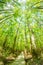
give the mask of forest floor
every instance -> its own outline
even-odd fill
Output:
[[[22,52],[13,62],[5,64],[8,65],[25,65],[24,56]],[[43,65],[43,58],[42,60],[38,59],[34,59],[34,61],[32,63],[31,60],[28,60],[28,64],[26,65]],[[0,65],[3,65],[2,61],[1,63],[0,61]]]
[[[8,64],[6,65],[25,65],[24,56],[22,52],[16,59],[16,60],[12,62],[14,63]],[[30,61],[29,59],[27,65],[43,65],[43,60],[39,59],[34,59],[31,63],[31,59]]]

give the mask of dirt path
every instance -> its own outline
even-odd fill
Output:
[[[6,65],[25,65],[24,56],[22,52],[16,59],[16,60],[9,64]]]

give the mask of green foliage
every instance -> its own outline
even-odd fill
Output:
[[[15,50],[18,51],[16,50],[21,51],[23,51],[26,47],[29,51],[31,46],[30,40],[30,36],[33,34],[35,37],[35,43],[38,49],[39,48],[43,48],[43,7],[41,10],[40,5],[42,7],[41,3],[43,3],[43,1],[37,0],[33,0],[29,1],[31,0],[26,0],[25,5],[22,1],[20,4],[18,0],[17,1],[15,0],[11,1],[13,0],[0,0],[0,46],[4,47],[3,46],[4,42],[5,43],[4,48],[7,49],[8,47],[8,52],[6,49],[5,53],[6,51],[5,55],[6,54],[9,52],[9,49],[11,52],[12,48],[15,52]],[[5,39],[6,37],[7,34],[7,39]],[[30,30],[31,28],[31,32]]]

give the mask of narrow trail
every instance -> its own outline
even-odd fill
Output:
[[[24,56],[22,52],[16,59],[16,60],[9,64],[6,65],[25,65]]]

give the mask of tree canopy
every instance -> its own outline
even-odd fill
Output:
[[[0,47],[4,48],[6,51],[6,55],[9,51],[9,49],[11,53],[11,49],[12,50],[16,51],[14,50],[23,51],[26,47],[26,49],[30,50],[31,46],[31,41],[30,37],[32,37],[33,41],[34,41],[35,38],[35,42],[33,42],[35,44],[32,44],[34,49],[35,45],[39,50],[39,48],[43,49],[43,1],[41,0],[0,0]],[[33,39],[32,35],[34,35],[34,39]]]

